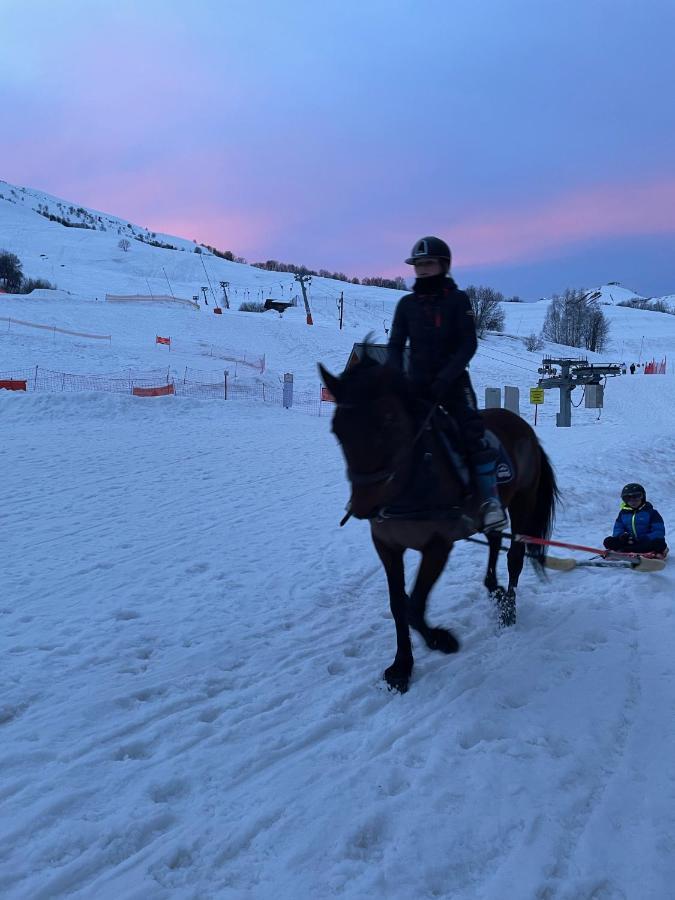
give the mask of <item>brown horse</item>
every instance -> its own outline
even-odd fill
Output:
[[[455,467],[450,464],[441,433],[430,425],[431,411],[422,423],[406,378],[394,370],[366,358],[337,378],[319,365],[321,376],[337,403],[331,427],[342,447],[351,484],[350,515],[370,521],[372,541],[385,569],[397,638],[397,655],[383,675],[390,688],[406,692],[412,671],[413,659],[409,627],[417,631],[431,649],[454,654],[460,645],[450,630],[430,626],[424,618],[428,596],[444,568],[454,543],[477,532],[478,501],[462,482]],[[497,436],[512,463],[513,479],[500,487],[500,497],[510,516],[512,532],[547,538],[551,532],[558,493],[553,469],[532,428],[516,414],[498,408],[482,411],[485,426]],[[509,580],[506,591],[498,584],[496,566],[502,538],[501,533],[489,533],[489,560],[484,584],[498,605],[501,625],[515,624],[516,587],[523,567],[526,545],[512,540],[507,556]],[[410,597],[406,596],[403,557],[405,549],[421,551],[421,561]],[[528,555],[541,572],[545,548],[527,544]]]

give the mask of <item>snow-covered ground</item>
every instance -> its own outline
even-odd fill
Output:
[[[482,584],[486,554],[474,545],[457,546],[430,602],[430,618],[453,629],[463,642],[452,658],[430,653],[416,641],[416,669],[406,696],[391,695],[380,676],[393,657],[395,639],[384,578],[366,523],[338,527],[347,495],[343,464],[328,419],[251,402],[141,399],[102,393],[0,393],[0,896],[38,898],[556,898],[556,900],[668,900],[675,878],[675,579],[670,569],[658,574],[580,569],[544,581],[522,575],[516,628],[500,632]],[[0,316],[111,335],[105,343],[0,324],[0,373],[35,364],[78,373],[221,364],[203,353],[203,343],[266,353],[271,381],[292,370],[302,386],[317,385],[315,361],[340,369],[354,341],[371,328],[383,338],[383,313],[390,316],[397,294],[334,284],[345,291],[346,328],[340,333],[332,295],[306,326],[303,310],[283,314],[117,306],[101,302],[101,293],[124,291],[119,282],[100,286],[89,239],[106,234],[83,231],[79,254],[63,249],[65,299],[0,298]],[[645,482],[651,498],[671,526],[675,515],[675,377],[642,375],[610,379],[601,416],[580,406],[570,429],[555,429],[552,391],[539,415],[538,433],[556,468],[563,498],[554,537],[596,545],[611,528],[622,484]],[[484,340],[470,371],[480,394],[486,385],[535,385],[542,353],[527,353],[521,340],[543,322],[546,303],[506,304],[506,334]],[[597,361],[675,360],[675,317],[611,306],[612,344]],[[72,231],[43,219],[13,246],[10,231],[0,231],[0,246],[23,255],[58,254],[60,234]],[[170,356],[153,339],[166,331],[176,342]],[[188,257],[187,253],[138,246],[133,252]],[[263,274],[239,265],[237,277],[252,284]],[[38,252],[44,222],[54,242]]]

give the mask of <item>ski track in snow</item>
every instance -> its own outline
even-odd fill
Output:
[[[5,555],[2,658],[7,666],[2,706],[0,890],[6,897],[440,897],[633,898],[629,885],[639,884],[627,848],[640,844],[640,876],[659,898],[675,873],[672,835],[675,771],[670,756],[674,679],[669,636],[671,575],[579,571],[540,583],[528,569],[521,582],[518,626],[501,634],[481,585],[485,558],[479,547],[458,546],[430,604],[430,618],[456,630],[464,645],[454,657],[431,654],[416,642],[416,669],[409,694],[389,694],[379,679],[395,650],[384,579],[363,522],[337,529],[346,493],[340,460],[326,420],[271,409],[173,400],[150,406],[126,397],[104,395],[0,397],[12,442],[3,448],[2,528],[12,539]],[[573,437],[589,464],[588,483],[601,475],[602,453],[593,459],[591,437],[581,428]],[[570,510],[564,518],[571,535],[583,528]],[[674,448],[665,437],[653,450],[664,459]]]

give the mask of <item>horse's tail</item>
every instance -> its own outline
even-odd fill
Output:
[[[540,461],[540,473],[536,491],[535,501],[530,521],[532,536],[546,539],[550,537],[555,517],[557,503],[560,499],[560,495],[552,465],[545,451],[539,445]],[[527,552],[538,571],[543,572],[544,563],[547,547],[542,545],[527,544]]]

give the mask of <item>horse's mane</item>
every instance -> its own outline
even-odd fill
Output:
[[[408,381],[400,371],[391,365],[378,362],[369,351],[375,346],[371,339],[371,334],[368,334],[361,345],[363,353],[359,361],[341,374],[339,378],[340,386],[340,401],[345,404],[362,405],[371,402],[388,393],[395,394],[409,409],[412,403],[412,395]]]

